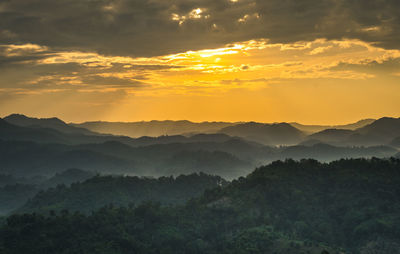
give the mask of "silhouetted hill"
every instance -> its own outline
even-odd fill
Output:
[[[184,120],[180,121],[176,121],[166,120],[167,121],[129,122],[104,122],[100,121],[96,122],[86,122],[78,124],[75,123],[70,125],[84,128],[101,133],[107,133],[115,135],[123,135],[133,137],[138,137],[145,136],[156,137],[166,135],[191,135],[201,133],[214,133],[219,132],[224,128],[247,123],[212,122],[206,122],[196,123]],[[327,129],[345,129],[354,130],[365,126],[373,122],[376,119],[364,119],[354,123],[343,125],[305,125],[293,122],[290,125],[304,132],[309,134],[321,131]]]
[[[222,134],[194,134],[196,135],[188,136],[178,135],[153,137],[145,136],[130,140],[127,144],[137,147],[140,146],[145,146],[157,144],[182,143],[186,143],[209,142],[217,143],[221,142],[225,142],[232,139],[241,139],[237,137],[232,137],[228,135]]]
[[[36,127],[45,128],[49,128],[54,129],[61,132],[74,134],[97,135],[100,133],[95,133],[86,129],[72,126],[69,125],[57,118],[34,118],[19,114],[12,114],[2,119],[14,125],[25,127],[29,127],[33,128]]]
[[[283,145],[308,144],[303,142],[311,139],[319,142],[342,146],[365,146],[384,145],[388,144],[400,135],[399,127],[400,129],[399,119],[393,118],[381,118],[361,128],[355,130],[341,129],[328,129],[318,132],[306,137],[304,133],[287,123],[271,124],[265,124],[252,122],[235,124],[235,122],[221,129],[215,129],[214,131],[219,133],[199,133],[192,135],[164,135],[156,137],[144,136],[137,138],[99,134],[84,129],[71,126],[56,118],[41,119],[31,118],[21,115],[14,114],[7,117],[7,121],[4,120],[0,121],[0,139],[7,140],[24,140],[45,143],[79,144],[92,143],[103,143],[109,141],[115,141],[137,147],[157,144],[180,143],[211,142],[225,142],[231,139],[231,137],[245,139],[249,141],[261,143],[265,145]],[[158,126],[165,124],[173,127],[175,123],[179,123],[177,126],[187,123],[202,126],[217,126],[226,124],[228,123],[193,123],[186,121],[153,121],[151,122],[141,122],[141,124],[154,123]],[[368,123],[371,119],[366,119],[352,125],[348,125],[352,128]],[[134,123],[122,123],[130,125]],[[192,133],[196,133],[195,129]]]
[[[67,186],[73,183],[80,182],[84,181],[94,176],[95,174],[96,173],[75,168],[71,168],[59,173],[57,173],[52,177],[47,180],[40,185],[45,188],[52,187],[54,187],[62,184]]]
[[[375,119],[362,119],[364,120],[360,120],[355,123],[348,124],[342,125],[305,125],[294,122],[289,123],[296,128],[306,133],[312,134],[313,133],[320,132],[327,129],[341,129],[354,130],[365,126],[375,121]]]
[[[4,174],[0,173],[0,187],[3,187],[7,185],[13,185],[17,184],[28,185],[38,185],[42,183],[47,180],[47,178],[43,176],[38,175],[27,177],[18,177],[14,175],[10,174]]]
[[[398,137],[394,139],[390,142],[390,145],[396,147],[396,148],[400,148],[400,137]]]
[[[115,142],[109,142],[102,144],[89,144],[76,146],[76,148],[93,151],[112,156],[135,161],[136,174],[157,176],[168,175],[186,174],[203,171],[203,172],[217,174],[230,179],[246,173],[254,166],[253,162],[259,156],[264,156],[259,152],[267,150],[254,145],[248,144],[249,151],[243,152],[244,148],[232,145],[231,141],[221,143],[211,142],[179,143],[157,144],[139,147],[131,147]],[[241,144],[246,145],[247,143],[243,141],[237,141]],[[254,152],[250,157],[248,153]]]
[[[0,118],[0,139],[8,140],[32,141],[40,143],[80,144],[91,143],[103,143],[109,141],[114,141],[119,142],[133,146],[143,146],[155,144],[181,143],[196,142],[208,142],[209,140],[224,141],[230,139],[230,137],[222,134],[203,134],[187,137],[181,135],[171,136],[149,137],[142,137],[135,139],[129,137],[108,135],[92,133],[88,135],[80,133],[79,127],[77,132],[73,133],[73,131],[63,132],[53,128],[41,127],[37,125],[36,126],[24,127],[12,124]],[[48,120],[51,122],[59,122],[59,120]],[[37,120],[42,122],[42,119]]]
[[[29,184],[24,184],[16,183],[0,187],[0,217],[8,214],[17,208],[21,207],[28,199],[32,197],[36,194],[38,190],[37,186]],[[0,250],[1,253],[1,247]]]
[[[362,137],[367,140],[371,143],[375,143],[386,144],[390,142],[395,138],[400,137],[400,118],[393,118],[385,117],[380,119],[379,119],[368,125],[362,128],[356,130]]]
[[[309,138],[299,143],[297,146],[312,146],[314,145],[324,143],[319,140],[311,138]]]
[[[373,122],[361,128],[354,130],[348,130],[330,129],[319,132],[308,136],[308,139],[315,139],[327,143],[335,145],[346,146],[368,146],[385,145],[389,144],[396,138],[400,136],[400,118],[392,118],[384,117]]]
[[[298,159],[307,158],[313,158],[325,161],[329,161],[342,158],[377,157],[388,157],[398,153],[395,149],[383,146],[363,147],[347,147],[373,143],[368,137],[378,129],[382,129],[379,133],[392,133],[388,136],[397,134],[395,126],[391,131],[384,132],[386,125],[378,122],[377,127],[365,132],[346,130],[326,130],[309,136],[309,142],[301,143],[306,145],[287,147],[269,147],[256,142],[279,144],[302,140],[303,133],[286,123],[272,125],[255,123],[247,123],[229,127],[222,129],[228,133],[206,134],[198,134],[187,137],[181,135],[153,137],[143,137],[135,139],[127,137],[107,135],[91,135],[64,133],[50,128],[17,126],[0,119],[0,174],[10,174],[20,177],[40,175],[52,176],[69,168],[80,168],[90,171],[108,173],[120,173],[155,176],[185,174],[202,171],[217,174],[229,179],[247,174],[253,167],[267,163],[277,159],[294,158]],[[341,147],[322,145],[320,140],[324,143],[334,144]],[[356,142],[352,143],[355,137],[360,139]],[[49,121],[60,122],[54,119]],[[247,141],[252,139],[258,142]]]
[[[327,129],[320,132],[308,136],[308,140],[309,139],[319,140],[321,142],[335,144],[335,143],[339,144],[347,141],[347,140],[350,136],[354,134],[354,131],[350,130],[342,129]]]
[[[22,141],[0,141],[0,169],[3,173],[12,174],[16,176],[26,176],[45,175],[50,176],[69,168],[82,168],[94,171],[120,171],[124,169],[134,173],[134,166],[132,161],[129,161],[93,151],[80,149],[73,149],[73,146],[58,144],[40,144],[32,142]]]
[[[30,127],[24,127],[9,123],[10,122],[0,119],[0,139],[5,140],[33,141],[40,143],[51,143],[70,144],[93,143],[99,143],[111,140],[127,143],[133,142],[134,140],[128,137],[117,136],[107,135],[94,135],[87,135],[79,133],[68,133],[59,131],[53,128],[47,128],[38,126]]]
[[[235,156],[226,152],[220,151],[208,151],[200,150],[196,151],[184,150],[175,154],[165,162],[165,164],[169,170],[159,172],[164,175],[173,174],[173,175],[182,174],[186,174],[191,173],[195,168],[197,172],[204,172],[210,174],[216,174],[220,175],[225,176],[230,179],[235,178],[247,173],[249,169],[253,166],[252,163],[241,160]]]
[[[151,137],[145,136],[138,138],[133,138],[122,136],[116,136],[92,133],[89,135],[79,133],[79,127],[77,132],[73,134],[73,131],[65,132],[60,131],[57,129],[37,126],[24,127],[13,124],[0,118],[0,139],[5,140],[33,141],[40,143],[80,144],[112,142],[119,142],[133,147],[146,146],[157,144],[182,143],[205,142],[225,142],[233,138],[224,134],[198,134],[188,137],[181,135],[167,136]],[[49,119],[45,120],[41,119],[36,119],[39,121],[53,121],[58,122],[61,120],[55,120]],[[27,118],[29,122],[33,118]],[[41,124],[44,126],[47,124]]]
[[[0,139],[5,140],[16,140],[31,141],[42,142],[57,143],[61,143],[68,142],[67,137],[60,132],[53,129],[47,128],[30,128],[22,127],[11,124],[4,120],[0,118]]]
[[[230,178],[247,173],[253,166],[252,161],[247,161],[224,151],[224,147],[230,151],[240,153],[239,148],[223,143],[180,143],[162,144],[140,147],[133,147],[113,141],[97,144],[69,145],[59,144],[40,144],[32,142],[14,141],[0,141],[0,173],[21,176],[45,175],[51,176],[68,168],[81,168],[95,172],[116,174],[120,173],[158,176],[185,173],[190,173],[202,171],[216,173]],[[253,155],[260,156],[260,152]]]
[[[206,189],[212,189],[220,186],[224,186],[228,183],[219,176],[215,176],[199,173],[200,174],[181,175],[177,177],[145,178],[123,176],[97,176],[80,183],[74,183],[70,187],[60,186],[40,192],[33,198],[26,203],[18,212],[43,212],[47,214],[49,210],[60,211],[65,209],[89,213],[107,205],[112,204],[118,206],[138,205],[143,202],[147,201],[159,202],[164,205],[181,204],[190,199],[202,195]]]
[[[235,136],[244,138],[253,141],[261,143],[268,145],[291,145],[299,143],[305,135],[299,130],[289,124],[285,123],[271,124],[266,124],[251,122],[245,123],[227,127],[220,130],[220,132],[231,136]]]
[[[267,163],[277,159],[294,158],[313,158],[328,161],[342,158],[359,157],[389,157],[398,152],[393,148],[381,146],[375,147],[337,147],[318,144],[310,146],[298,146],[275,148],[249,142],[239,139],[231,139],[225,142],[205,142],[157,144],[145,146],[133,147],[117,141],[110,141],[99,143],[73,145],[59,144],[48,144],[20,141],[0,141],[0,174],[12,174],[20,177],[40,175],[50,176],[69,168],[80,168],[95,172],[116,174],[120,173],[157,176],[204,171],[208,173],[218,174],[228,179],[247,174],[255,166]]]
[[[218,122],[206,122],[196,123],[184,120],[180,121],[174,121],[166,120],[168,121],[130,122],[88,122],[77,124],[72,124],[73,126],[85,128],[95,132],[106,133],[116,135],[123,135],[133,137],[149,136],[156,137],[166,135],[178,135],[196,133],[214,133],[222,128],[233,125],[236,123]]]
[[[192,142],[226,142],[233,139],[232,138],[232,137],[228,135],[219,133],[211,134],[206,134],[202,133],[200,134],[196,134],[192,136],[189,137],[189,141]],[[237,137],[236,139],[238,139]]]
[[[357,147],[338,147],[327,144],[319,143],[309,146],[294,146],[283,148],[277,159],[298,159],[311,158],[322,161],[328,161],[337,160],[341,158],[367,158],[376,157],[383,158],[393,156],[397,152],[396,149],[386,146]]]

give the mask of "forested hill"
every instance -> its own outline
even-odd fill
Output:
[[[60,211],[65,210],[89,213],[109,204],[126,207],[139,204],[145,201],[149,201],[158,202],[164,205],[170,205],[183,204],[188,200],[192,198],[201,196],[205,190],[215,188],[219,186],[225,186],[227,183],[223,178],[202,173],[188,175],[181,175],[177,177],[167,177],[153,178],[122,176],[96,176],[80,183],[75,183],[68,187],[61,185],[38,193],[21,208],[16,212],[38,212],[47,214],[51,211]]]
[[[166,253],[307,253],[315,254],[328,253],[398,253],[400,246],[400,159],[383,160],[379,159],[344,159],[330,163],[320,163],[314,160],[292,161],[278,161],[259,168],[246,177],[242,177],[225,186],[219,186],[211,190],[207,190],[201,197],[190,201],[183,206],[168,207],[145,203],[135,208],[106,207],[88,216],[65,211],[48,216],[35,214],[10,216],[0,231],[0,249],[5,253]]]
[[[268,165],[257,169],[247,177],[234,180],[230,185],[223,189],[216,189],[212,192],[206,192],[201,203],[207,206],[213,206],[228,209],[234,208],[241,216],[252,217],[262,224],[273,226],[275,229],[290,235],[318,242],[324,242],[332,245],[344,247],[354,251],[383,242],[388,246],[400,246],[400,159],[383,160],[374,158],[370,160],[362,159],[344,159],[328,163],[320,163],[315,160],[302,160],[298,162],[291,160],[274,162]],[[397,252],[380,252],[384,253],[399,253]]]

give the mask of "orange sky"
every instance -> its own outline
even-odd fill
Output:
[[[2,116],[15,112],[40,117],[57,116],[67,121],[80,122],[90,120],[129,121],[177,119],[186,119],[194,121],[251,121],[268,122],[295,121],[303,123],[335,124],[352,122],[364,118],[378,118],[384,116],[399,116],[400,102],[400,71],[394,61],[400,57],[400,50],[386,50],[358,40],[341,40],[329,41],[322,38],[311,42],[300,42],[288,44],[274,44],[264,40],[255,40],[226,45],[225,47],[207,50],[191,51],[165,56],[142,58],[106,56],[95,53],[87,53],[76,51],[57,52],[34,63],[47,69],[56,64],[75,64],[81,67],[78,71],[71,73],[54,74],[50,72],[29,79],[26,85],[13,91],[15,98],[0,102]],[[40,52],[48,49],[38,45],[28,44],[9,47],[8,54],[22,55],[28,52]]]
[[[118,121],[164,120],[221,121],[298,122],[308,124],[340,124],[352,122],[365,118],[400,117],[400,49],[399,16],[400,2],[389,0],[353,1],[245,0],[99,0],[93,1],[71,0],[9,0],[0,2],[0,116],[17,113],[38,117],[58,117],[68,122],[77,122],[97,120]]]

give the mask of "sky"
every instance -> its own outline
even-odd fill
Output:
[[[215,121],[298,122],[308,124],[340,124],[352,122],[365,118],[400,117],[400,1],[394,0],[158,0],[1,0],[0,5],[0,117],[16,112],[37,117],[58,117],[68,122],[79,122],[96,120],[115,121],[169,120]]]

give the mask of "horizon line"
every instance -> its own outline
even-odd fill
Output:
[[[275,124],[285,123],[292,124],[297,124],[309,126],[334,126],[349,125],[357,123],[361,121],[369,120],[373,120],[375,121],[379,119],[386,118],[400,118],[399,116],[384,116],[376,118],[372,117],[360,118],[359,120],[343,123],[331,124],[309,123],[303,123],[299,121],[279,121],[269,122],[250,120],[232,121],[210,120],[200,121],[196,121],[185,119],[166,119],[160,120],[162,119],[143,120],[129,121],[125,121],[117,120],[119,121],[97,120],[89,120],[81,122],[82,121],[66,121],[62,118],[57,116],[44,116],[46,117],[38,116],[32,116],[20,113],[12,113],[10,114],[3,114],[0,118],[3,119],[12,115],[19,115],[24,116],[29,118],[44,119],[48,119],[55,118],[60,120],[68,124],[79,124],[95,122],[112,123],[120,123],[124,124],[133,123],[138,123],[161,122],[188,122],[196,124],[207,123],[230,123],[234,124],[247,123]]]

